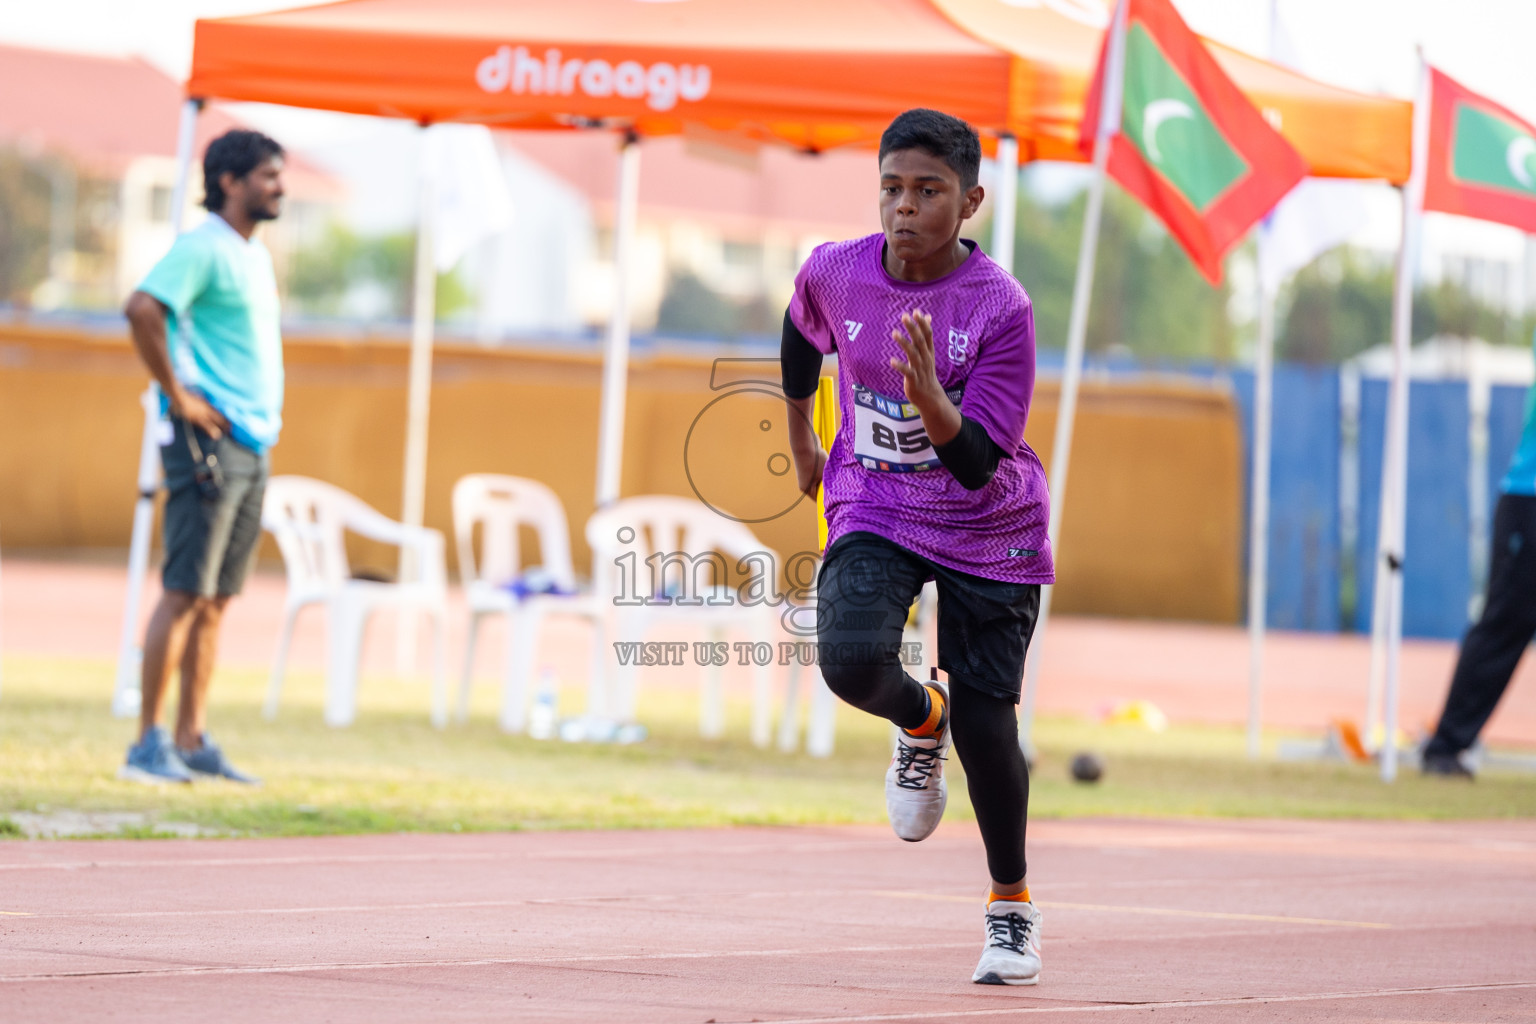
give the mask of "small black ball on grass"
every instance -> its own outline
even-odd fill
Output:
[[[1096,783],[1101,779],[1104,769],[1103,760],[1096,754],[1089,752],[1081,752],[1073,758],[1070,767],[1071,775],[1075,781],[1086,783]]]

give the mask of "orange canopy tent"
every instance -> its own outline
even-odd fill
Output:
[[[551,127],[609,123],[645,134],[673,133],[692,123],[816,149],[874,141],[894,113],[918,105],[947,110],[986,131],[1016,136],[1024,159],[1085,160],[1077,129],[1109,16],[1096,0],[1027,3],[981,0],[783,0],[769,7],[732,0],[691,0],[686,4],[638,3],[633,0],[576,0],[555,4],[508,3],[503,0],[351,0],[316,7],[199,22],[188,94],[400,117],[422,122],[467,121],[509,127]],[[1209,40],[1217,60],[1305,158],[1316,176],[1407,180],[1410,103],[1335,88]]]
[[[346,0],[314,7],[198,22],[188,94],[407,118],[423,124],[452,121],[530,128],[609,126],[640,135],[679,132],[692,125],[815,149],[875,142],[892,115],[916,105],[943,108],[1002,140],[1000,163],[1024,157],[1082,160],[1076,133],[1107,17],[1094,0],[782,0],[769,5],[729,0],[691,0],[684,4],[605,0]],[[1238,79],[1275,117],[1318,175],[1402,179],[1407,175],[1407,105],[1334,89],[1228,49],[1218,48]],[[627,330],[621,283],[609,344],[597,488],[599,505],[617,497]],[[1013,176],[1004,176],[998,200],[994,250],[1010,264]],[[418,522],[425,444],[409,444],[405,519]],[[426,354],[413,374],[412,422],[425,427]],[[620,200],[632,186],[639,152],[627,145]],[[633,202],[620,201],[621,213],[633,214]],[[628,239],[622,215],[617,235]]]
[[[612,124],[646,135],[677,132],[688,122],[816,149],[875,140],[894,114],[917,105],[944,109],[987,131],[1005,128],[1011,57],[963,31],[924,0],[777,0],[772,5],[725,0],[668,3],[604,0],[549,2],[486,0],[354,0],[295,10],[198,22],[188,94],[407,118],[420,122],[465,121],[524,128]]]

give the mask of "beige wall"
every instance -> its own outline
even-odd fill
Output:
[[[1241,449],[1235,405],[1230,396],[1210,389],[1175,385],[1087,384],[1080,404],[1055,606],[1073,612],[1235,622],[1241,605]],[[136,398],[147,380],[124,339],[0,324],[0,549],[126,547],[129,538],[142,419]],[[600,371],[596,355],[494,351],[446,345],[435,356],[427,486],[426,523],[450,531],[452,482],[469,472],[501,472],[538,478],[557,490],[567,506],[579,572],[589,564],[581,526],[593,509]],[[785,557],[815,545],[814,511],[795,499],[791,475],[775,476],[769,458],[786,450],[782,402],[749,381],[777,374],[773,364],[730,364],[732,387],[712,388],[710,359],[643,355],[632,361],[622,493],[696,493],[749,524],[762,541]],[[400,508],[407,352],[399,343],[307,340],[287,344],[288,391],[284,437],[273,453],[274,472],[316,476],[348,489],[390,515]],[[1052,381],[1039,387],[1027,438],[1048,462],[1057,393]],[[358,567],[390,568],[389,552],[360,542],[352,552]],[[263,556],[277,558],[269,541]]]

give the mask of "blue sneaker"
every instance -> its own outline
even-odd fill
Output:
[[[128,748],[126,760],[118,772],[118,778],[125,780],[151,784],[172,783],[192,783],[192,774],[175,750],[168,732],[163,726],[155,726],[148,731],[140,741]]]
[[[248,785],[260,785],[260,779],[241,772],[231,764],[219,746],[213,742],[205,732],[200,738],[202,746],[194,751],[177,747],[178,755],[187,768],[196,775],[227,780]]]

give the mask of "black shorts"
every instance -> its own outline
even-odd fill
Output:
[[[167,492],[163,526],[165,555],[162,577],[163,589],[190,593],[201,597],[230,596],[240,593],[260,541],[262,505],[268,472],[268,458],[225,436],[216,441],[200,430],[193,433],[200,454],[217,458],[217,473],[200,472],[188,439],[186,422],[174,417],[171,443],[160,448]]]
[[[871,532],[853,532],[838,539],[825,554],[818,581],[817,606],[818,640],[823,650],[856,650],[862,645],[890,651],[899,644],[911,605],[928,579],[936,581],[938,594],[938,666],[952,682],[1018,703],[1021,691],[1025,658],[1039,610],[1040,585],[995,581],[939,565]]]

